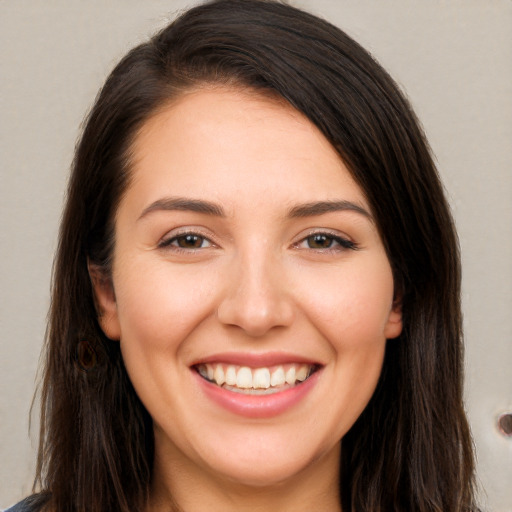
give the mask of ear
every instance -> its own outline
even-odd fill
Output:
[[[387,339],[392,339],[397,337],[401,334],[403,326],[402,315],[402,300],[401,296],[395,296],[387,321],[384,331],[385,337]]]
[[[111,276],[105,274],[105,270],[89,261],[88,264],[88,270],[92,285],[94,296],[96,309],[100,326],[106,336],[113,340],[119,340],[121,332],[118,316],[116,299],[112,280]]]

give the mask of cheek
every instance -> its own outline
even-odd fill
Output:
[[[179,394],[168,395],[168,389],[177,389],[187,377],[188,367],[183,362],[183,357],[186,353],[186,340],[190,334],[212,311],[212,290],[217,285],[211,281],[217,273],[208,272],[210,279],[192,266],[182,268],[178,273],[168,262],[147,262],[141,258],[138,262],[135,257],[128,266],[121,267],[113,279],[120,285],[116,287],[116,300],[121,332],[120,344],[124,362],[131,381],[139,397],[153,418],[158,423],[172,422],[173,411],[187,405]],[[174,406],[162,408],[161,403],[170,404],[169,399]]]
[[[181,268],[179,272],[167,262],[161,262],[145,265],[141,262],[134,261],[115,277],[121,285],[116,290],[117,309],[121,328],[121,341],[124,355],[132,354],[146,358],[156,357],[164,353],[175,353],[179,351],[181,344],[194,329],[211,314],[213,307],[213,291],[218,284],[214,283],[217,272],[199,271],[192,266]]]
[[[314,294],[310,293],[309,305],[310,319],[328,342],[331,350],[333,363],[328,369],[331,386],[329,400],[335,420],[333,424],[333,437],[343,437],[360,415],[373,395],[381,374],[387,340],[385,332],[393,300],[393,278],[388,265],[371,264],[350,272],[346,268],[339,272],[331,274],[331,281],[327,281],[322,294],[316,286]]]
[[[361,258],[326,273],[323,279],[318,279],[319,275],[311,275],[309,280],[303,276],[300,294],[303,309],[308,312],[310,320],[331,344],[335,350],[341,349],[350,350],[363,350],[365,345],[382,344],[386,339],[385,333],[393,301],[393,278],[387,259],[383,258],[365,260]]]

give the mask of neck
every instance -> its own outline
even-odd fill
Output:
[[[208,470],[199,470],[177,451],[173,451],[172,458],[156,451],[149,512],[203,512],[207,510],[211,512],[260,512],[271,510],[275,512],[309,512],[313,510],[321,510],[327,512],[341,512],[339,485],[339,460],[340,450],[339,446],[314,461],[298,473],[280,482],[274,482],[263,485],[254,485],[238,482]]]

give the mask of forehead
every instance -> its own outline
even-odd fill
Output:
[[[338,154],[316,126],[303,115],[284,101],[245,90],[217,87],[192,91],[162,108],[145,123],[137,134],[132,148],[133,162],[132,168],[133,176],[132,186],[145,201],[155,200],[156,195],[182,195],[222,201],[229,211],[229,202],[238,203],[245,200],[255,205],[269,199],[284,202],[340,199],[365,201],[362,193]]]

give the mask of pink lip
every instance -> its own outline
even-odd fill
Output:
[[[206,397],[218,405],[235,414],[249,418],[268,418],[276,416],[283,413],[305,398],[308,393],[312,390],[317,383],[321,369],[320,369],[303,382],[285,390],[267,395],[249,395],[231,391],[210,382],[201,377],[195,370],[192,370],[200,388]],[[248,364],[246,359],[244,364]],[[232,364],[236,363],[230,360]]]
[[[226,353],[219,353],[194,361],[190,366],[196,366],[200,364],[210,363],[222,363],[240,366],[247,366],[253,368],[268,367],[290,363],[303,364],[308,364],[321,366],[317,361],[293,354],[277,352],[259,353],[244,353],[228,352]]]

